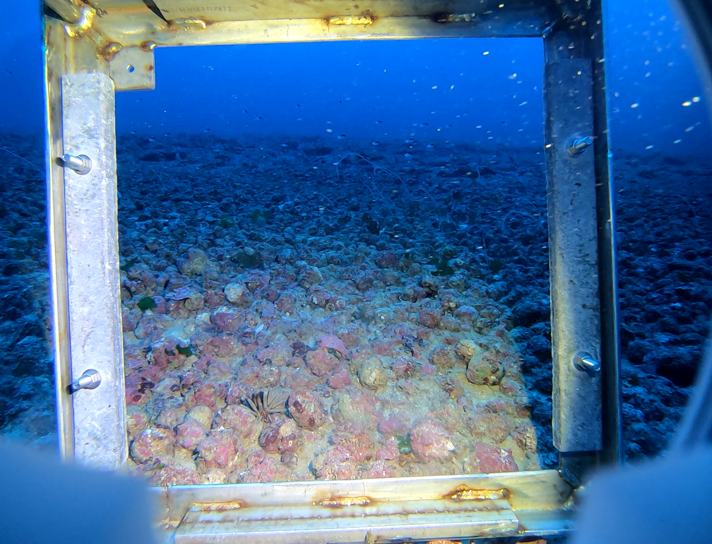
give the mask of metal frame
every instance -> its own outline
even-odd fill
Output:
[[[115,139],[112,82],[115,90],[152,89],[155,84],[154,47],[161,46],[339,40],[507,36],[544,38],[547,169],[551,264],[555,444],[561,453],[561,470],[427,478],[232,485],[180,486],[154,490],[163,508],[161,522],[166,538],[181,542],[304,542],[495,536],[550,535],[571,530],[570,503],[574,490],[592,466],[621,460],[618,345],[613,216],[601,0],[452,0],[369,0],[356,5],[338,0],[250,3],[240,0],[223,0],[210,4],[187,0],[44,0],[47,131],[48,207],[51,291],[59,433],[62,456],[109,469],[121,467],[126,461],[125,406],[115,395],[123,390],[123,354],[121,350],[116,211]],[[90,179],[101,188],[91,194],[101,211],[94,222],[86,209],[77,208],[76,195],[87,194]],[[76,137],[82,107],[91,111],[86,138]],[[85,350],[84,342],[92,336],[112,340]],[[93,264],[91,285],[76,271]],[[89,417],[87,406],[102,407],[103,420]],[[80,260],[80,245],[97,256],[90,262]],[[94,170],[85,175],[79,174],[86,165],[80,155],[88,155]],[[98,92],[70,94],[88,84]],[[91,288],[92,312],[82,311]]]

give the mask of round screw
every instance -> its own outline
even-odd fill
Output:
[[[583,371],[598,372],[601,370],[601,366],[600,362],[594,359],[589,353],[583,352],[578,352],[574,357],[574,366],[578,369]]]
[[[69,387],[69,392],[74,393],[81,389],[95,389],[101,384],[101,374],[96,370],[92,369],[88,369],[76,380],[71,383]]]
[[[568,147],[568,152],[570,156],[575,157],[579,155],[584,152],[586,148],[592,145],[594,141],[594,138],[590,136],[585,136],[587,137],[573,139]]]
[[[92,167],[91,159],[85,155],[79,155],[77,156],[69,154],[65,154],[58,158],[58,162],[60,166],[71,169],[80,175],[84,175],[90,172]]]

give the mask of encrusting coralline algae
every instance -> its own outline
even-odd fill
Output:
[[[407,179],[389,177],[387,170],[378,176],[355,161],[339,160],[340,173],[328,168],[318,176],[311,167],[301,171],[301,188],[280,180],[254,179],[263,189],[238,205],[229,198],[208,207],[191,208],[170,230],[156,228],[166,222],[146,218],[148,230],[124,240],[122,284],[131,460],[155,484],[361,478],[540,469],[536,431],[530,417],[530,399],[521,379],[521,351],[508,332],[512,326],[509,308],[497,302],[479,271],[481,263],[472,244],[455,244],[432,252],[449,237],[433,225],[431,191],[408,190],[408,198],[398,193]],[[282,408],[263,415],[254,404],[277,390],[285,394]],[[149,297],[156,306],[142,311],[137,303]],[[372,197],[373,191],[389,195],[383,203]],[[363,184],[348,180],[363,175]]]

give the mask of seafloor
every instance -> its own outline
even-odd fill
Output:
[[[541,151],[508,149],[486,150],[464,145],[401,142],[372,145],[369,141],[247,137],[232,139],[204,136],[120,137],[118,154],[121,285],[131,461],[154,484],[360,478],[528,470],[556,465],[551,438],[551,362],[544,166]],[[614,163],[618,217],[626,453],[630,459],[661,453],[674,430],[693,382],[712,311],[712,214],[708,167],[670,157],[619,155]],[[34,139],[0,136],[0,166],[6,175],[0,189],[0,422],[4,433],[47,444],[55,440],[49,339],[42,149]]]

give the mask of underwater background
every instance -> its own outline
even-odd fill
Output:
[[[551,361],[542,94],[543,48],[537,39],[481,39],[285,44],[156,50],[157,90],[117,93],[117,142],[122,301],[128,411],[132,466],[156,484],[354,478],[538,469],[556,465],[551,439]],[[629,459],[660,454],[673,433],[693,383],[712,308],[712,233],[708,115],[685,29],[662,0],[640,2],[610,2],[607,64],[619,243],[626,453]],[[24,6],[24,23],[0,34],[0,163],[5,173],[0,190],[0,425],[3,433],[50,447],[55,439],[47,294],[41,52],[37,11]]]

